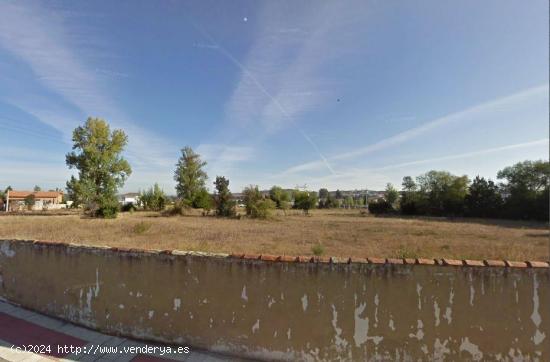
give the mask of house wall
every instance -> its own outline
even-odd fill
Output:
[[[184,344],[237,355],[270,360],[421,360],[437,359],[462,360],[525,359],[550,361],[550,275],[547,263],[510,263],[506,267],[466,261],[467,266],[422,265],[434,262],[427,260],[394,260],[360,259],[344,262],[300,259],[266,256],[233,256],[172,251],[153,252],[90,247],[40,242],[2,240],[0,244],[0,296],[26,307],[104,332],[149,340]],[[446,260],[447,264],[462,264]]]

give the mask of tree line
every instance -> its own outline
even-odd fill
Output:
[[[334,196],[324,187],[317,192],[304,190],[285,190],[279,186],[273,186],[268,193],[262,193],[256,185],[250,185],[243,190],[243,200],[247,216],[266,219],[275,208],[285,212],[291,208],[299,209],[306,213],[315,208],[354,207],[367,207],[372,214],[386,214],[488,217],[549,220],[549,188],[550,166],[548,161],[524,161],[498,171],[497,178],[503,182],[497,183],[478,176],[472,181],[465,175],[457,176],[445,171],[430,171],[415,178],[404,176],[402,184],[402,191],[398,191],[392,184],[387,185],[383,199],[372,201],[361,198],[345,197],[338,189]],[[68,196],[75,207],[81,207],[91,216],[108,218],[115,217],[120,209],[118,191],[132,173],[131,165],[121,155],[129,140],[123,130],[111,130],[108,122],[98,118],[88,118],[85,124],[73,130],[73,150],[66,155],[66,163],[70,169],[77,169],[78,177],[72,176],[66,186]],[[190,147],[184,147],[177,161],[173,177],[176,182],[176,200],[171,208],[165,210],[169,199],[157,183],[140,193],[140,205],[124,205],[126,209],[140,207],[146,210],[163,211],[169,214],[183,213],[190,208],[201,208],[206,215],[213,211],[217,216],[236,217],[236,202],[229,189],[229,179],[224,176],[216,176],[213,184],[215,191],[211,195],[206,187],[208,176],[204,167],[208,164]]]
[[[437,171],[433,170],[414,178],[405,175],[402,184],[401,194],[389,183],[386,188],[384,200],[374,201],[368,204],[369,210],[376,214],[398,213],[409,215],[458,216],[490,218],[502,218],[549,221],[549,189],[550,165],[548,161],[537,160],[520,162],[500,170],[497,174],[498,184],[491,180],[477,175],[472,181],[466,175],[458,176],[445,171]]]
[[[84,125],[76,128],[73,133],[73,150],[66,155],[66,163],[70,169],[78,169],[78,177],[72,176],[67,183],[67,192],[75,207],[82,207],[90,216],[109,218],[115,217],[120,209],[117,194],[118,189],[122,187],[132,171],[128,162],[121,155],[128,141],[126,134],[121,130],[111,131],[109,125],[104,120],[96,118],[88,118]],[[139,193],[139,205],[123,205],[123,211],[134,209],[138,206],[146,210],[164,211],[168,214],[181,214],[191,207],[201,209],[208,215],[213,209],[216,215],[226,217],[236,217],[236,203],[229,189],[229,180],[224,176],[216,176],[214,183],[215,192],[210,194],[206,186],[208,176],[205,170],[206,162],[190,147],[184,147],[176,164],[174,175],[177,199],[172,208],[165,210],[168,200],[167,196],[157,183],[150,188]],[[274,208],[286,210],[292,207],[300,209],[307,213],[311,209],[316,207],[318,202],[317,193],[313,192],[296,190],[291,193],[277,186],[272,187],[268,196],[262,194],[256,185],[250,185],[243,190],[246,215],[255,218],[266,218]]]

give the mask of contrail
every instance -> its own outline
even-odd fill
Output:
[[[201,28],[191,20],[189,20],[193,27],[198,31],[212,43],[216,46],[216,50],[220,52],[244,73],[256,86],[262,93],[272,101],[280,112],[298,129],[300,133],[318,154],[320,158],[331,174],[335,174],[334,170],[330,165],[327,159],[320,151],[318,147],[309,136],[306,135],[304,131],[297,126],[293,118],[280,103],[256,78],[247,68],[219,43],[205,30]]]

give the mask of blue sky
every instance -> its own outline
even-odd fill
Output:
[[[251,183],[266,188],[276,184],[288,187],[305,184],[310,188],[383,189],[387,181],[400,186],[403,175],[415,176],[432,169],[444,169],[456,174],[480,175],[494,178],[499,169],[525,159],[548,159],[548,42],[548,2],[543,0],[515,1],[360,1],[190,1],[0,2],[0,139],[2,160],[0,187],[30,188],[36,184],[46,188],[64,187],[72,172],[66,168],[64,155],[71,150],[71,131],[89,116],[101,117],[127,132],[130,141],[125,155],[134,169],[123,190],[134,191],[159,182],[168,193],[174,193],[173,170],[181,147],[191,145],[208,162],[209,186],[217,174],[229,177],[234,192]]]

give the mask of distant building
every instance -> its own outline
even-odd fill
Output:
[[[135,193],[129,193],[123,194],[119,196],[119,201],[122,205],[131,204],[137,205],[139,202],[139,197],[140,195],[141,194],[133,192]]]
[[[6,197],[6,201],[7,211],[15,211],[31,209],[33,210],[56,209],[66,208],[66,206],[63,202],[63,192],[59,191],[20,191],[12,190],[7,192]],[[27,205],[25,201],[31,199],[35,200],[33,205]]]

